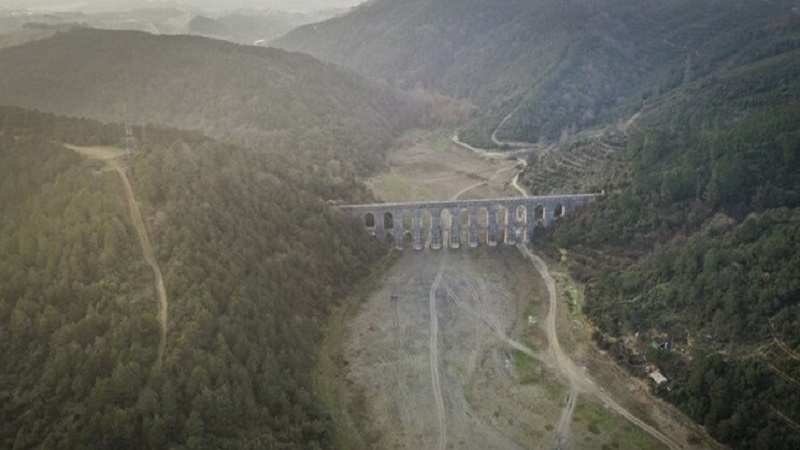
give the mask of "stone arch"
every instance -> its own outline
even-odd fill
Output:
[[[432,212],[428,209],[424,209],[420,215],[421,239],[423,248],[430,247],[431,241],[432,214]]]
[[[480,207],[476,213],[477,217],[476,218],[479,230],[478,237],[479,242],[486,243],[488,242],[489,211],[487,207]]]
[[[517,222],[527,222],[527,211],[528,207],[524,204],[519,204],[515,209],[515,218]]]
[[[370,228],[374,228],[375,226],[375,215],[371,212],[367,212],[364,217],[364,219],[365,227],[369,229]]]
[[[468,208],[460,208],[458,212],[458,216],[460,232],[460,240],[461,244],[469,242],[469,237],[472,211]]]
[[[431,208],[431,248],[436,250],[441,249],[445,240],[445,235],[446,225],[443,221],[444,211],[440,208]]]
[[[479,226],[485,230],[488,225],[488,220],[489,215],[488,208],[486,207],[480,207],[478,211],[477,212],[477,219]]]
[[[441,226],[444,228],[448,228],[451,226],[452,214],[450,210],[446,208],[441,210],[439,215],[440,219]]]
[[[497,209],[497,221],[498,227],[497,236],[498,242],[506,242],[506,233],[509,222],[512,218],[509,212],[509,208],[505,205],[500,205]]]
[[[410,235],[412,229],[413,221],[413,216],[411,210],[404,210],[402,213],[401,225],[404,235]]]
[[[557,203],[554,208],[554,218],[559,218],[564,216],[566,212],[566,209],[563,204],[559,203]]]
[[[540,204],[534,207],[534,220],[538,223],[542,224],[545,220],[545,207]]]
[[[529,206],[525,204],[520,204],[514,209],[513,213],[514,217],[512,222],[514,235],[515,239],[514,242],[527,242],[528,227],[532,226],[528,223],[528,212]]]
[[[471,211],[467,208],[461,208],[458,212],[458,216],[459,222],[462,227],[464,226],[468,226],[470,222]]]
[[[454,218],[452,212],[448,208],[444,208],[440,213],[440,221],[442,233],[442,239],[443,245],[447,245],[450,241],[451,237],[451,229],[453,221],[458,219]]]

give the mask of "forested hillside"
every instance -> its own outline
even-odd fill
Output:
[[[431,118],[408,97],[349,72],[318,61],[308,56],[281,50],[242,46],[226,42],[188,36],[155,36],[139,32],[75,29],[44,40],[0,50],[0,103],[77,116],[142,124],[150,123],[199,130],[218,138],[247,146],[277,149],[302,156],[305,163],[323,165],[334,159],[363,173],[380,165],[382,153],[394,133],[406,126]]]
[[[800,52],[800,15],[793,13],[741,35],[710,36],[697,44],[693,77],[667,90],[655,85],[646,95],[648,100],[625,135],[613,131],[599,138],[623,143],[624,174],[604,187],[613,194],[600,201],[591,215],[562,225],[555,234],[557,244],[572,251],[575,274],[588,283],[586,311],[599,327],[598,341],[612,350],[635,373],[642,375],[646,362],[656,363],[671,382],[659,392],[709,429],[713,436],[735,448],[791,449],[800,446],[800,355],[800,258]],[[669,343],[669,350],[652,349],[652,343]]]
[[[482,146],[493,146],[490,135],[508,114],[513,114],[498,132],[500,139],[534,142],[558,140],[584,129],[596,127],[626,114],[645,89],[654,86],[660,91],[671,89],[693,74],[696,45],[718,37],[742,36],[743,29],[791,15],[792,1],[761,2],[753,0],[719,1],[661,0],[573,0],[556,2],[540,0],[376,0],[346,16],[303,27],[272,43],[283,48],[299,50],[407,88],[419,87],[470,100],[482,109],[479,118],[460,133],[463,140]],[[675,72],[661,73],[663,67],[677,67]]]
[[[382,251],[356,232],[358,226],[325,203],[331,195],[355,201],[369,194],[349,180],[333,180],[312,166],[289,164],[287,158],[223,144],[197,134],[158,127],[133,128],[138,148],[130,158],[121,157],[142,208],[164,278],[170,303],[164,367],[156,368],[159,327],[153,275],[145,263],[131,221],[119,176],[103,162],[85,158],[63,145],[123,146],[124,127],[4,107],[0,109],[0,358],[0,448],[330,448],[330,420],[311,394],[313,350],[329,307],[360,279]]]

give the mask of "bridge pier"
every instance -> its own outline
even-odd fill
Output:
[[[437,250],[442,248],[442,238],[441,215],[441,209],[434,209],[431,213],[431,248]]]
[[[516,211],[508,211],[506,218],[506,224],[505,228],[506,230],[504,239],[506,244],[511,246],[516,245],[516,224],[517,222]]]
[[[393,210],[391,212],[393,220],[393,235],[395,243],[395,248],[398,250],[402,250],[404,246],[404,226],[402,214],[402,210]]]
[[[469,245],[471,248],[475,248],[478,246],[479,236],[478,211],[477,209],[470,209],[469,214],[470,214],[469,225]]]
[[[488,210],[488,223],[487,240],[487,244],[491,247],[497,246],[497,231],[498,227],[497,220],[497,210]]]
[[[554,210],[549,210],[545,207],[544,211],[543,212],[543,217],[542,221],[544,226],[547,227],[554,221]]]
[[[412,218],[412,234],[413,248],[416,250],[423,250],[422,236],[421,215],[421,211],[417,210],[415,214]]]
[[[533,235],[535,227],[536,227],[535,208],[527,208],[526,215],[526,223],[525,238],[527,242],[533,242]]]
[[[458,249],[460,246],[460,219],[458,210],[453,211],[451,210],[450,244],[450,248]]]

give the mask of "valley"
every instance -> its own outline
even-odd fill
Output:
[[[616,448],[704,448],[686,442],[699,431],[687,425],[688,419],[642,392],[638,380],[623,381],[612,377],[628,378],[601,362],[608,360],[590,341],[591,326],[568,302],[569,277],[555,261],[555,271],[527,248],[480,246],[475,249],[412,250],[394,251],[388,268],[366,286],[364,293],[349,301],[348,318],[333,319],[318,374],[336,412],[347,446],[360,448],[597,448],[606,445]],[[390,202],[520,195],[509,183],[520,166],[515,156],[502,156],[456,144],[441,133],[414,134],[401,140],[404,144],[389,153],[390,169],[369,182],[377,197]],[[624,389],[613,389],[605,383],[628,386]]]
[[[56,14],[0,8],[0,416],[0,448],[285,449],[371,448],[698,449],[800,449],[800,8],[794,0],[692,0],[473,0],[371,0],[346,13],[230,10],[231,1],[203,11],[164,5],[123,12],[132,2],[96,0],[117,7],[105,14],[89,7]],[[503,223],[514,209],[518,220],[554,222],[524,246],[470,246],[523,228]],[[442,230],[430,211],[446,204],[374,206],[374,202],[460,201],[441,213]],[[401,236],[400,217],[410,246],[372,240],[363,226]],[[563,194],[597,193],[579,208]],[[531,198],[552,195],[549,206]]]

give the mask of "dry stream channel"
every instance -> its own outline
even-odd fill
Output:
[[[339,446],[356,448],[429,449],[692,448],[686,437],[698,433],[678,412],[647,394],[647,386],[627,376],[590,343],[591,325],[580,314],[581,292],[558,262],[544,262],[534,249],[500,246],[494,249],[483,244],[477,248],[393,251],[388,268],[334,314],[320,358],[317,382],[337,424]],[[385,201],[407,201],[522,196],[511,182],[520,166],[516,155],[507,159],[460,146],[444,135],[409,136],[405,145],[391,152],[391,170],[370,181],[374,193]]]

